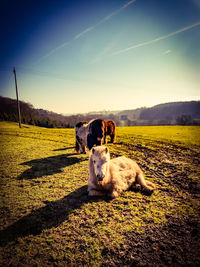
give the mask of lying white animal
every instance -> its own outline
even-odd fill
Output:
[[[123,191],[125,191],[135,185],[137,187],[141,187],[144,192],[151,194],[155,188],[154,184],[146,180],[145,179],[142,171],[135,161],[132,160],[123,156],[112,159],[110,159],[110,155],[109,150],[106,146],[98,146],[92,148],[89,158],[89,169],[88,192],[89,196],[100,196],[107,195],[112,198],[116,197]]]

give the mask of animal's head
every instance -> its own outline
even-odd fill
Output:
[[[75,134],[78,135],[79,135],[81,130],[80,129],[88,123],[86,122],[80,122],[76,124],[75,127]]]
[[[106,175],[109,165],[110,156],[109,149],[105,146],[98,146],[92,148],[90,154],[90,164],[92,165],[94,172],[95,175],[98,181],[99,182],[103,181],[103,180]]]
[[[84,137],[86,128],[84,126],[88,123],[84,122],[80,122],[75,125],[75,129],[76,143],[75,149],[78,153],[80,150],[81,147],[81,152],[82,152],[84,145]],[[79,147],[80,145],[80,149]]]

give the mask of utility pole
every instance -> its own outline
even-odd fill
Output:
[[[17,101],[18,115],[19,124],[19,128],[21,128],[21,121],[20,106],[18,97],[18,93],[17,80],[15,66],[13,69],[15,79],[16,93]]]

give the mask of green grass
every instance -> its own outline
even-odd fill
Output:
[[[200,144],[200,127],[187,126],[125,127],[117,128],[117,144],[108,144],[112,156],[125,155],[136,160],[143,170],[147,178],[155,183],[158,189],[150,196],[143,195],[139,192],[135,193],[131,191],[125,192],[119,197],[113,200],[88,198],[87,193],[88,165],[88,155],[79,155],[74,152],[74,129],[47,129],[23,125],[22,129],[18,128],[17,124],[1,122],[0,127],[1,146],[0,151],[0,159],[1,197],[0,210],[1,214],[0,227],[4,242],[0,252],[2,252],[2,263],[17,266],[45,266],[54,264],[60,266],[67,265],[78,265],[100,266],[105,263],[103,258],[110,252],[117,251],[121,248],[126,249],[126,238],[133,233],[144,233],[147,226],[162,227],[172,216],[176,218],[193,217],[198,217],[198,204],[188,189],[184,188],[185,184],[198,182],[199,171],[197,162]],[[178,179],[182,180],[183,187],[178,183]]]
[[[156,142],[161,141],[159,142],[171,143],[188,147],[195,146],[200,146],[200,130],[198,126],[142,126],[140,127],[121,127],[118,129],[118,133],[120,137],[120,139],[134,142],[134,139],[140,140],[143,143]]]

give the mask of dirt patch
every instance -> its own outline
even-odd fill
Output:
[[[124,265],[131,266],[199,266],[200,260],[200,256],[199,237],[200,239],[199,229],[200,223],[196,220],[190,220],[186,219],[182,220],[171,218],[168,222],[161,227],[147,227],[144,233],[141,234],[133,232],[127,233],[126,238],[127,242],[125,247],[122,246],[118,251],[114,251],[104,250],[104,262],[103,266],[114,266],[118,265],[120,266]]]

